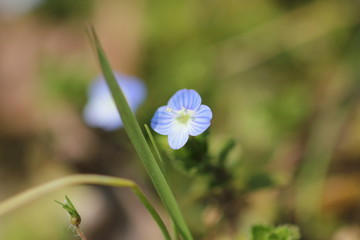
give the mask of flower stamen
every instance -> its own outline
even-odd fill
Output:
[[[191,119],[191,115],[187,113],[182,113],[177,117],[175,118],[181,123],[185,124]]]

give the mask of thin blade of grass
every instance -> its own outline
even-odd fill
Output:
[[[143,162],[154,185],[165,207],[166,208],[184,240],[193,240],[192,236],[187,226],[172,192],[148,145],[137,121],[127,102],[125,97],[114,76],[111,68],[93,27],[89,27],[88,32],[90,39],[96,53],[103,74],[109,86],[111,92],[124,125],[124,127],[135,149]]]

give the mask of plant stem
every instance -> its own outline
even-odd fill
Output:
[[[150,130],[150,129],[147,124],[144,124],[144,126],[149,137],[155,151],[156,155],[157,156],[160,167],[164,174],[164,168],[165,168],[163,159],[160,153],[159,148],[158,148],[154,138]]]
[[[86,236],[84,234],[81,230],[80,227],[77,226],[76,229],[76,231],[78,235],[81,239],[82,240],[87,240]]]
[[[171,240],[170,235],[164,223],[159,215],[155,209],[146,197],[138,185],[134,182],[130,180],[126,179],[108,176],[91,174],[75,174],[77,175],[68,176],[58,179],[30,189],[16,195],[0,203],[0,216],[4,215],[20,207],[41,196],[56,190],[67,186],[89,184],[131,188],[134,194],[138,197],[141,202],[146,208],[153,218],[159,227],[163,234],[166,240]]]

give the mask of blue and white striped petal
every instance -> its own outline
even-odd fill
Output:
[[[167,110],[168,108],[167,106],[163,106],[159,108],[158,108],[153,117],[151,121],[151,127],[158,133],[164,135],[169,135],[173,130],[173,128],[175,124],[176,114]]]
[[[164,135],[168,135],[168,140],[169,146],[173,149],[178,149],[184,146],[188,140],[189,136],[196,136],[202,133],[210,126],[210,122],[212,118],[212,111],[207,105],[201,105],[201,97],[195,90],[189,89],[183,89],[176,92],[170,99],[167,106],[159,107],[151,121],[151,127],[158,133]]]
[[[168,136],[168,140],[169,146],[173,149],[179,149],[183,147],[186,143],[188,141],[189,137],[188,127],[186,125],[177,123],[173,126],[171,133]]]
[[[183,89],[178,91],[172,96],[168,102],[168,106],[175,110],[179,110],[183,108],[190,110],[196,110],[201,104],[201,98],[199,94],[194,90],[190,89]]]
[[[199,109],[192,115],[192,118],[188,125],[189,125],[189,135],[194,136],[196,136],[202,133],[210,126],[210,122],[212,118],[212,113],[211,109],[207,106],[205,105],[201,105]]]

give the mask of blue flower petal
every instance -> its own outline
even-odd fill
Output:
[[[168,139],[169,146],[173,149],[179,149],[185,145],[189,138],[189,133],[187,127],[184,125],[177,124],[172,128],[172,132],[169,134]]]
[[[168,106],[162,106],[156,111],[151,123],[151,127],[158,133],[164,135],[168,135],[168,140],[169,144],[172,149],[180,149],[185,145],[189,138],[189,136],[196,136],[202,133],[210,126],[210,122],[212,118],[212,112],[209,107],[205,105],[201,105],[201,97],[195,90],[189,89],[183,89],[178,91],[172,96],[168,102]]]
[[[105,95],[109,95],[110,92],[105,80],[102,76],[100,76],[96,78],[95,79],[91,84],[90,86],[89,95],[90,99],[94,99],[94,97],[99,96]]]
[[[109,89],[103,76],[98,76],[95,80],[91,85],[89,93],[89,100],[87,104],[84,109],[84,114],[83,112],[84,119],[87,124],[92,127],[99,127],[105,130],[111,131],[122,127],[123,125],[115,104],[113,100]],[[124,75],[114,72],[115,77],[118,83],[121,87],[130,107],[133,111],[137,111],[136,110],[144,100],[146,96],[146,88],[143,82],[137,78]]]
[[[135,111],[142,103],[145,99],[147,94],[147,90],[146,87],[143,82],[138,79],[139,78],[124,75],[117,73],[115,73],[115,78],[116,76],[117,81],[121,88],[132,111]]]
[[[175,114],[172,112],[167,111],[167,106],[163,106],[159,108],[158,108],[153,117],[151,121],[151,127],[158,133],[164,135],[168,135],[172,130],[175,123],[176,114]]]
[[[189,134],[192,136],[196,136],[202,133],[210,126],[210,122],[212,118],[212,113],[211,109],[207,106],[205,105],[201,105],[199,109],[195,112],[190,123],[189,124]]]
[[[121,119],[113,100],[110,95],[98,95],[95,99],[91,99],[85,107],[83,115],[85,121],[89,126],[94,127],[100,127],[105,130],[110,131],[114,130],[123,126]]]
[[[178,91],[172,96],[168,102],[168,106],[175,110],[179,110],[183,107],[187,109],[194,110],[195,110],[200,106],[201,102],[201,98],[199,94],[194,90],[190,89],[183,89]]]

